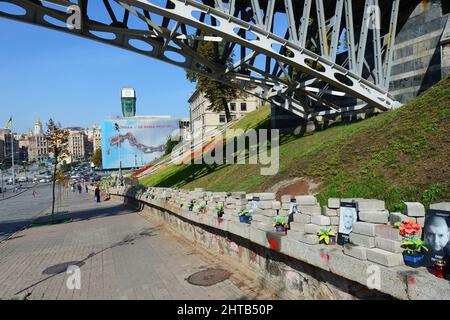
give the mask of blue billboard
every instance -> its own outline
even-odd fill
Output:
[[[115,118],[102,121],[101,127],[102,133],[102,157],[104,169],[119,169],[119,153],[122,163],[122,168],[134,168],[141,167],[164,155],[166,143],[169,138],[174,131],[178,130],[178,121],[174,120],[169,117],[134,117],[130,118]]]

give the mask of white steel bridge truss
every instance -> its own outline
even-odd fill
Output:
[[[65,32],[116,46],[196,72],[228,85],[239,88],[294,113],[305,120],[315,119],[319,116],[332,118],[344,113],[360,113],[374,108],[384,111],[400,105],[388,92],[400,0],[387,1],[389,7],[380,7],[379,0],[71,0],[0,0],[0,16]],[[202,57],[197,50],[201,41],[212,41],[214,49],[214,59]],[[383,16],[387,17],[388,23],[380,20]],[[233,65],[224,63],[231,60]]]

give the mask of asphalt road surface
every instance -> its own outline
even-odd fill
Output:
[[[10,235],[28,225],[36,217],[50,207],[52,194],[52,185],[50,184],[36,186],[17,196],[4,200],[0,200],[0,242],[6,240]],[[37,193],[35,199],[32,194],[34,189]]]

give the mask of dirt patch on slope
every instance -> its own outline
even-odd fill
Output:
[[[317,193],[321,184],[318,180],[309,178],[295,178],[293,179],[285,180],[278,183],[270,188],[268,192],[276,193],[276,200],[280,201],[283,195],[290,195],[294,196],[303,195],[313,195]]]

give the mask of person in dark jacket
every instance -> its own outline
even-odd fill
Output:
[[[95,190],[95,197],[97,202],[100,202],[100,189],[98,185]]]

